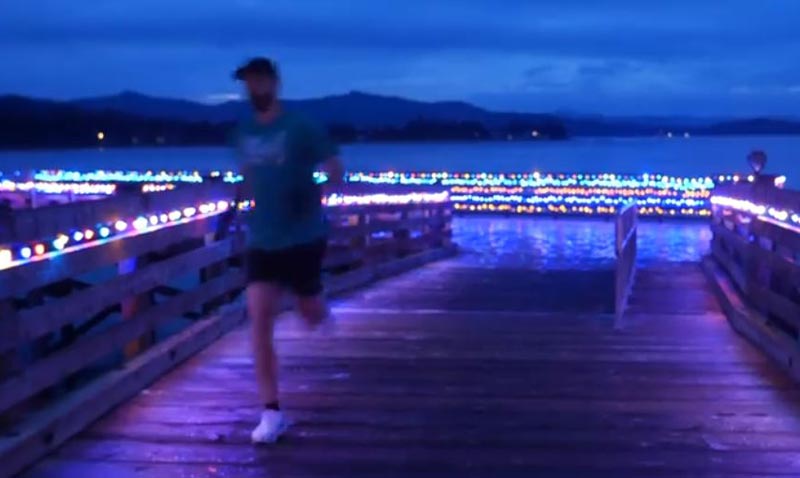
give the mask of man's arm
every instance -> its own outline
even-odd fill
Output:
[[[321,168],[328,178],[327,183],[333,186],[340,186],[344,181],[344,167],[342,162],[338,156],[332,156],[326,160],[321,164]]]

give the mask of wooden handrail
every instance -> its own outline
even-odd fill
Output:
[[[749,307],[757,311],[776,333],[787,337],[796,342],[800,334],[800,228],[787,221],[776,220],[767,212],[760,214],[717,201],[713,205],[711,255],[728,275]],[[731,198],[785,213],[789,218],[800,213],[800,191],[777,189],[771,183],[731,185],[717,190],[714,195],[719,198]]]
[[[615,218],[615,253],[616,257],[615,278],[615,328],[621,328],[624,314],[632,289],[635,278],[637,249],[637,232],[638,226],[637,205],[632,202],[621,208]]]

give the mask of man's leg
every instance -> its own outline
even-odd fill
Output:
[[[277,359],[274,346],[274,330],[276,317],[280,311],[283,278],[286,274],[284,251],[266,251],[254,249],[249,251],[246,258],[247,280],[248,285],[246,291],[247,307],[251,322],[253,355],[259,396],[263,407],[259,424],[251,433],[252,441],[256,443],[274,443],[290,424],[280,409],[278,398]]]
[[[316,295],[304,296],[297,296],[297,308],[299,313],[303,318],[311,327],[315,327],[319,325],[327,319],[329,315],[329,307],[322,293]]]
[[[251,438],[254,443],[274,443],[288,428],[289,422],[280,409],[278,397],[277,359],[274,347],[274,330],[275,320],[279,312],[282,289],[278,285],[267,282],[254,282],[249,284],[246,291],[248,310],[252,325],[252,344],[259,395],[264,407],[261,413],[261,418],[259,424],[251,433]]]
[[[260,399],[265,406],[271,406],[278,403],[277,362],[274,346],[274,324],[279,311],[282,289],[276,284],[261,282],[256,282],[248,285],[246,292],[247,306],[252,328],[252,344],[256,375]]]
[[[291,283],[291,288],[297,299],[297,310],[309,326],[317,327],[329,317],[329,307],[323,293],[322,276],[322,267],[327,244],[326,238],[297,247]]]

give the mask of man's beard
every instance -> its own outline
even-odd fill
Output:
[[[256,95],[250,94],[250,100],[252,105],[255,110],[262,113],[266,112],[270,110],[273,104],[275,99],[274,95],[270,94],[260,94]]]

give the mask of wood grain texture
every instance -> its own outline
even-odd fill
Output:
[[[216,316],[207,318],[154,347],[125,365],[123,369],[108,374],[60,400],[57,404],[34,414],[15,431],[5,430],[0,438],[0,476],[6,476],[20,469],[64,441],[122,401],[136,393],[163,373],[215,340],[244,319],[240,304]],[[427,251],[418,255],[397,260],[393,263],[358,270],[330,278],[325,288],[332,294],[342,293],[384,277],[402,272],[409,268],[450,256],[456,251],[452,248],[443,248]],[[170,308],[170,313],[187,302],[198,303],[198,296],[208,296],[234,285],[239,285],[240,277],[234,272],[210,280],[199,287],[163,305]],[[63,361],[66,365],[83,359],[74,354],[74,349],[68,349]],[[154,308],[146,311],[150,321],[159,319],[164,311]],[[94,346],[105,351],[115,344],[105,345],[95,340]],[[129,328],[139,322],[125,322],[121,327]],[[20,386],[27,386],[29,380],[16,384]],[[39,370],[40,374],[49,376],[47,370]],[[194,299],[183,299],[191,294]],[[125,337],[131,334],[125,329]]]
[[[57,329],[63,325],[95,315],[110,305],[118,303],[124,298],[144,292],[164,283],[170,279],[202,268],[210,264],[227,258],[237,253],[233,246],[235,241],[229,238],[190,251],[144,267],[133,273],[118,276],[110,280],[70,295],[62,300],[48,302],[38,307],[22,310],[0,320],[0,349],[30,340]]]
[[[23,475],[27,478],[80,476],[91,477],[221,476],[360,477],[642,477],[783,477],[800,475],[800,388],[730,328],[697,264],[666,264],[640,270],[623,332],[613,330],[612,276],[580,271],[547,272],[471,267],[450,261],[432,264],[346,296],[334,304],[339,328],[330,336],[310,335],[289,313],[280,321],[278,334],[283,407],[296,421],[285,440],[274,447],[253,447],[247,439],[259,411],[246,330],[239,328],[155,383]]]
[[[781,330],[792,340],[797,340],[800,335],[800,234],[796,228],[778,222],[769,217],[758,216],[721,206],[715,206],[712,227],[713,234],[712,247],[713,256],[734,282],[750,307],[761,313],[772,325]],[[792,213],[800,210],[800,193],[759,186],[757,187],[726,187],[717,193],[751,201],[757,204],[778,205]]]

